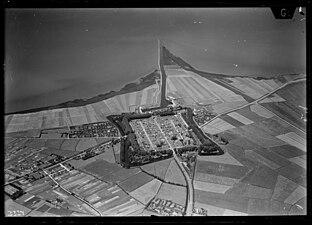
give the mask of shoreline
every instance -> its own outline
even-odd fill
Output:
[[[117,95],[126,94],[132,92],[140,91],[154,84],[156,84],[156,79],[160,79],[159,69],[155,69],[155,70],[144,76],[140,77],[133,81],[129,83],[122,85],[124,86],[117,91],[112,90],[102,94],[99,94],[93,97],[85,99],[81,98],[76,98],[78,99],[71,100],[54,105],[50,106],[46,106],[29,109],[18,111],[3,114],[6,116],[14,114],[20,114],[33,113],[46,110],[50,110],[63,108],[67,108],[83,106],[85,105],[94,103],[111,98]]]
[[[160,57],[160,69],[163,71],[156,69],[152,72],[144,76],[140,77],[133,81],[124,85],[120,90],[116,91],[112,90],[103,94],[99,94],[93,97],[85,99],[79,98],[60,103],[55,105],[49,106],[40,107],[24,110],[7,113],[4,114],[4,116],[15,114],[20,114],[33,113],[46,110],[50,110],[64,108],[68,108],[84,106],[90,104],[94,103],[111,98],[115,96],[132,92],[140,91],[156,83],[156,79],[160,79],[161,73],[165,74],[164,67],[164,62],[168,62],[168,60],[172,61],[171,60],[183,69],[196,73],[201,76],[205,78],[231,78],[238,77],[245,78],[249,76],[236,75],[232,75],[212,73],[204,71],[199,70],[193,67],[188,63],[181,58],[174,55],[166,48],[163,45],[161,49],[160,47],[161,55],[166,58]],[[291,73],[289,74],[284,74],[267,77],[258,76],[256,77],[251,76],[250,78],[253,78],[259,80],[263,80],[274,79],[283,80],[285,76],[290,75],[300,75],[304,73]],[[162,98],[160,107],[164,107],[166,104],[165,97],[162,93],[161,99]],[[161,92],[165,93],[163,89],[164,85],[162,85]],[[166,81],[166,74],[164,77]]]

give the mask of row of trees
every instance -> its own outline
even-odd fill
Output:
[[[186,147],[178,148],[174,149],[177,155],[182,155],[183,153],[190,152],[195,152],[199,149],[198,148],[197,146],[184,146]]]
[[[224,151],[217,145],[205,136],[203,132],[196,124],[193,119],[193,112],[191,108],[187,108],[186,111],[187,112],[182,113],[182,116],[189,126],[192,131],[193,131],[200,141],[201,143],[198,150],[198,154],[201,155],[219,155],[224,154]]]

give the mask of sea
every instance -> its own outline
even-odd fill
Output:
[[[306,26],[299,14],[294,15],[295,20],[285,21],[275,20],[269,8],[221,9],[211,9],[28,9],[6,9],[5,14],[5,43],[4,84],[5,113],[13,112],[58,104],[67,101],[82,98],[88,98],[111,91],[117,91],[129,82],[134,82],[158,68],[158,39],[174,54],[180,57],[199,70],[216,73],[245,76],[260,76],[269,77],[282,74],[299,73],[305,73],[306,67]]]

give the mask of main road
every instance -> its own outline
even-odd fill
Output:
[[[187,193],[188,198],[187,198],[185,215],[187,216],[191,216],[192,215],[193,207],[194,200],[193,199],[194,193],[192,181],[186,170],[180,162],[172,147],[168,141],[168,143],[173,152],[173,156],[185,178],[187,183],[188,192]],[[161,99],[160,108],[164,108],[168,106],[169,103],[166,98],[166,74],[164,69],[163,56],[163,50],[162,45],[158,39],[158,54],[159,52],[158,62],[160,70],[161,76]],[[157,121],[156,124],[158,124]]]
[[[193,212],[194,197],[194,193],[192,180],[187,172],[179,160],[177,156],[174,151],[175,150],[171,150],[173,151],[173,155],[175,160],[179,166],[181,171],[182,171],[187,182],[187,186],[188,190],[187,195],[187,200],[185,214],[187,216],[191,216]]]
[[[163,48],[161,42],[158,40],[159,53],[158,62],[160,70],[161,76],[161,99],[160,108],[164,108],[168,106],[171,103],[167,101],[166,96],[166,74],[164,69],[163,54]]]

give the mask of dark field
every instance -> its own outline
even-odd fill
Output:
[[[303,113],[303,110],[298,107],[298,105],[292,105],[291,103],[287,102],[277,102],[273,103],[263,103],[262,106],[263,106],[277,115],[288,122],[297,126],[303,130],[306,131],[306,122],[305,122],[299,118],[301,118],[301,113]]]
[[[46,147],[52,147],[50,148],[60,149],[61,146],[65,139],[47,139],[46,143],[45,144]]]
[[[114,163],[110,163],[104,160],[100,159],[96,160],[83,167],[83,170],[85,170],[100,177],[104,180],[108,182],[115,182],[119,183],[125,181],[123,180],[131,179],[135,174],[139,173],[140,170],[138,168],[126,169],[125,169]]]
[[[46,141],[48,140],[46,139],[29,139],[25,145],[26,146],[35,148],[39,148],[45,146]]]
[[[130,192],[145,184],[154,179],[153,177],[146,174],[147,173],[139,172],[141,173],[136,174],[124,181],[120,183],[120,185],[125,191]]]
[[[297,105],[306,106],[306,82],[298,82],[300,83],[296,83],[288,85],[287,88],[284,88],[278,91],[276,93],[285,99],[290,103],[293,105]]]
[[[107,162],[108,161],[102,160],[96,160],[96,161],[91,163],[84,167],[85,170],[97,175],[101,177],[106,175],[108,174],[115,173],[123,168],[115,164]]]
[[[291,158],[304,155],[306,154],[305,152],[293,146],[289,145],[283,145],[274,147],[267,148],[270,150],[288,159],[289,158]]]
[[[261,121],[265,119],[266,118],[262,117],[255,113],[250,110],[250,107],[246,107],[241,109],[240,109],[236,111],[236,112],[249,119],[255,122]]]
[[[306,187],[306,170],[299,166],[295,164],[291,163],[292,164],[288,164],[290,165],[278,169],[277,172],[287,178],[298,184],[303,186]]]
[[[220,118],[227,122],[236,127],[244,126],[244,124],[231,117],[227,115],[225,115]]]
[[[260,148],[253,151],[265,158],[272,161],[281,167],[286,166],[291,163],[289,161],[283,157],[282,157],[274,152],[274,151],[269,150],[264,148]]]
[[[245,179],[241,182],[247,183],[252,185],[270,189],[274,189],[276,183],[277,177],[277,172],[265,166],[260,166],[260,167],[255,169],[250,175],[250,176],[243,178]]]
[[[260,129],[259,129],[251,124],[250,125],[246,125],[242,127],[237,128],[230,130],[232,131],[241,135],[242,135],[251,141],[255,143],[260,146],[265,147],[269,147],[273,146],[282,145],[284,144],[284,142],[265,132],[264,130]]]

